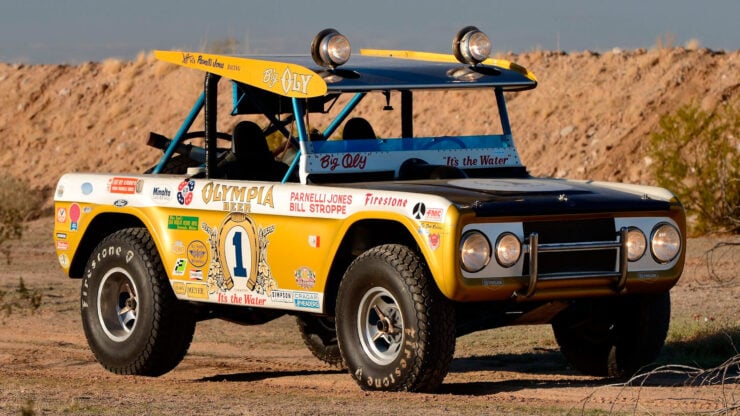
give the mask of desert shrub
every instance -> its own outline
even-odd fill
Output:
[[[40,208],[42,202],[42,198],[38,192],[33,192],[27,182],[10,176],[0,176],[0,216],[0,252],[6,256],[6,262],[10,264],[10,255],[12,240],[18,240],[22,238],[25,225],[24,222],[31,218]]]
[[[712,231],[723,231],[740,232],[740,101],[722,104],[715,112],[702,111],[697,104],[685,105],[672,114],[665,115],[660,119],[659,130],[651,135],[649,153],[654,162],[651,166],[658,185],[673,191],[684,205],[689,221],[690,233],[701,234]]]
[[[9,317],[14,311],[27,310],[34,312],[41,306],[43,297],[41,289],[29,289],[25,284],[22,278],[20,278],[18,287],[12,291],[5,291],[0,288],[0,312],[2,312],[2,316]]]

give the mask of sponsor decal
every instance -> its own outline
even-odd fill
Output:
[[[307,94],[307,88],[313,76],[312,74],[304,74],[292,72],[287,66],[281,75],[278,70],[271,68],[266,69],[263,73],[263,82],[272,88],[279,80],[283,91],[286,94],[293,92],[298,92],[302,94]]]
[[[88,214],[92,212],[92,207],[87,207],[87,206],[83,208],[83,213],[84,213]]]
[[[298,191],[290,192],[289,209],[290,212],[306,212],[324,214],[339,214],[346,215],[347,211],[347,206],[352,204],[352,195],[348,194],[329,194]]]
[[[249,215],[238,212],[231,212],[224,219],[219,227],[213,227],[205,222],[201,223],[201,229],[208,234],[209,251],[210,261],[207,278],[209,293],[223,292],[231,290],[235,284],[235,279],[246,279],[245,285],[247,289],[261,295],[269,295],[271,291],[278,288],[277,282],[273,277],[267,259],[268,236],[275,230],[275,225],[263,227],[256,224]]]
[[[313,248],[319,248],[320,246],[320,236],[316,235],[309,235],[308,238],[308,245]]]
[[[207,204],[212,202],[217,203],[222,203],[222,211],[233,212],[249,213],[253,204],[274,208],[273,195],[273,185],[267,186],[263,185],[255,186],[240,186],[214,183],[209,181],[202,189],[202,199]]]
[[[92,184],[88,182],[84,182],[81,186],[81,191],[83,195],[90,195],[93,191],[94,189]]]
[[[314,293],[294,292],[294,305],[299,308],[318,309],[320,308],[320,304],[318,300],[318,294]]]
[[[218,61],[218,59],[210,58],[206,59],[201,55],[199,55],[197,59],[197,63],[200,65],[206,66],[219,69],[223,69],[224,67],[224,63]]]
[[[195,187],[195,180],[184,180],[178,185],[177,200],[180,205],[189,205],[192,201],[193,195],[193,191]]]
[[[191,242],[188,246],[187,251],[187,257],[192,266],[197,267],[201,267],[205,265],[208,259],[208,248],[205,243],[199,240],[196,240]]]
[[[309,289],[313,288],[316,282],[316,275],[312,270],[307,267],[303,266],[298,269],[299,270],[294,271],[294,275],[296,283],[301,287],[305,289]]]
[[[55,234],[55,235],[57,239],[65,239],[67,238],[67,234],[65,233],[59,232]]]
[[[69,211],[70,227],[70,231],[78,231],[78,224],[81,214],[81,210],[79,204],[74,203],[70,206]]]
[[[178,258],[175,263],[172,274],[175,276],[183,276],[185,273],[187,266],[187,259],[183,258]]]
[[[293,292],[285,290],[273,290],[270,295],[270,300],[274,302],[281,303],[285,303],[292,304],[294,299]]]
[[[131,194],[140,193],[142,189],[143,185],[143,180],[135,178],[119,177],[114,177],[109,180],[108,185],[108,189],[109,193],[118,194]]]
[[[58,260],[61,266],[64,268],[68,267],[69,263],[69,259],[67,255],[66,254],[62,254],[58,256]]]
[[[175,294],[180,295],[184,295],[186,294],[186,290],[185,285],[183,282],[173,282],[172,285]]]
[[[341,157],[328,154],[320,158],[320,164],[322,169],[328,169],[332,171],[341,166],[342,168],[349,169],[355,169],[364,170],[367,162],[367,156],[360,153],[346,153]]]
[[[59,250],[65,251],[68,250],[69,246],[69,243],[66,241],[57,241],[56,244],[56,249]]]
[[[58,223],[65,223],[67,218],[67,212],[65,208],[59,208],[57,211],[56,219]]]
[[[427,243],[432,250],[437,250],[440,246],[443,227],[442,225],[437,223],[431,222],[421,222],[418,231],[425,239]]]
[[[294,305],[299,308],[318,309],[320,308],[320,304],[319,304],[318,300],[299,299],[295,299],[294,301]]]
[[[465,156],[462,160],[454,156],[444,156],[444,163],[449,166],[456,167],[480,167],[501,166],[505,166],[510,159],[510,156],[505,157],[486,155],[479,155],[479,157],[471,156]]]
[[[155,186],[152,190],[151,199],[157,202],[165,203],[170,201],[172,197],[172,192],[169,188],[160,186]]]
[[[406,207],[409,201],[405,198],[402,198],[387,196],[378,195],[368,192],[365,196],[365,206],[374,206],[397,207]]]
[[[439,246],[440,242],[440,234],[438,233],[430,233],[428,236],[428,240],[430,248],[432,248],[432,250],[436,250]]]
[[[191,269],[189,272],[189,277],[191,280],[195,280],[202,281],[203,279],[203,271],[200,269]]]
[[[186,283],[186,293],[189,298],[204,299],[209,299],[209,295],[207,287],[205,284],[193,283]]]
[[[128,201],[124,199],[121,199],[114,201],[113,205],[118,208],[122,208],[128,205]]]
[[[444,209],[442,208],[431,208],[433,207],[427,208],[427,209],[425,217],[425,220],[430,221],[435,221],[439,222],[443,220],[442,219],[444,214]]]
[[[58,185],[55,193],[56,198],[60,198],[63,197],[64,193],[64,186],[62,185]]]
[[[172,243],[171,247],[171,251],[175,254],[180,255],[182,255],[186,253],[186,248],[184,244],[181,240],[177,240]]]
[[[424,203],[422,202],[418,202],[420,203],[415,204],[412,210],[412,214],[415,219],[420,220],[425,217],[426,211],[426,207]]]
[[[217,296],[217,301],[220,303],[224,303],[240,305],[257,306],[264,306],[268,298],[261,295],[257,295],[249,294],[244,295],[236,293],[233,293],[229,295],[219,292]]]
[[[170,215],[168,218],[168,229],[176,230],[189,231],[198,231],[199,217],[192,216],[188,216]]]

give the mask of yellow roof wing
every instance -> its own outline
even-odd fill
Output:
[[[361,49],[359,54],[364,56],[396,58],[434,62],[439,62],[460,63],[453,55],[439,53],[397,50]],[[483,64],[511,70],[518,72],[525,76],[531,80],[537,82],[536,76],[524,67],[506,60],[489,58],[482,62]]]
[[[312,70],[296,64],[213,54],[194,52],[168,51],[154,51],[155,57],[159,60],[215,74],[277,94],[288,97],[301,98],[307,98],[325,95],[327,91],[327,86],[324,80]]]

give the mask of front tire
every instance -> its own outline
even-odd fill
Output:
[[[170,286],[155,245],[145,228],[128,228],[116,232],[103,239],[91,254],[87,264],[81,290],[81,311],[83,328],[89,345],[97,360],[106,369],[116,374],[158,376],[170,371],[182,360],[190,345],[195,328],[195,317],[191,309],[177,300]]]
[[[337,335],[340,349],[350,373],[364,390],[402,391],[432,391],[437,389],[446,375],[454,353],[455,341],[455,316],[451,302],[442,295],[429,275],[426,266],[412,250],[403,245],[387,244],[370,249],[354,260],[347,270],[339,287],[336,310]]]
[[[552,325],[555,336],[563,354],[572,366],[583,374],[604,377],[628,377],[657,358],[665,342],[670,320],[670,296],[668,292],[658,294],[642,295],[634,295],[622,298],[576,301],[574,305],[557,316]]]

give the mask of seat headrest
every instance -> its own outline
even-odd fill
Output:
[[[357,117],[349,119],[345,124],[343,132],[343,139],[375,139],[376,137],[374,130],[370,123],[365,119],[361,117]]]
[[[242,154],[264,154],[271,153],[267,144],[266,138],[261,128],[255,123],[251,121],[240,121],[234,128],[232,136],[232,152],[237,155]]]

